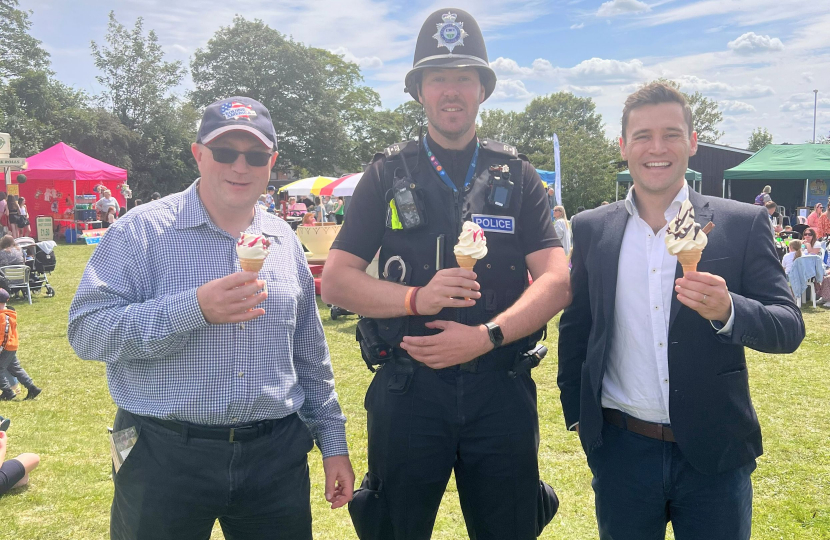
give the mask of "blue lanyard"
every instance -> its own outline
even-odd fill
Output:
[[[448,175],[440,163],[431,151],[428,145],[426,136],[423,137],[423,145],[432,166],[443,182],[455,192],[457,192],[457,188]],[[476,143],[476,148],[472,158],[464,184],[465,188],[469,185],[475,173],[477,159],[479,152],[479,142],[477,138]]]

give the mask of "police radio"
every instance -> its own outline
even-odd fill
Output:
[[[509,165],[496,165],[489,168],[490,173],[488,203],[499,208],[508,208],[510,204],[514,184],[510,179]]]
[[[393,185],[392,192],[399,219],[404,231],[410,231],[418,229],[426,225],[426,214],[424,204],[410,179],[407,177],[399,180]]]

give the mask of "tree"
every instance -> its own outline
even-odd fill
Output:
[[[269,109],[279,138],[280,162],[304,168],[314,174],[328,174],[353,169],[370,156],[369,149],[360,142],[370,127],[372,112],[380,104],[376,92],[358,84],[363,80],[356,65],[345,61],[339,56],[295,42],[259,20],[249,21],[237,15],[231,26],[220,28],[203,48],[197,50],[191,62],[191,71],[195,88],[189,96],[196,107],[203,107],[221,98],[235,95],[255,98]]]
[[[42,48],[41,42],[29,34],[31,23],[29,19],[31,12],[18,9],[19,0],[0,0],[0,79],[19,77],[24,71],[49,71],[49,54]]]
[[[716,143],[725,133],[717,129],[720,124],[723,120],[723,116],[716,101],[704,96],[697,90],[692,95],[682,91],[680,84],[675,81],[663,78],[659,78],[656,82],[662,82],[680,91],[686,99],[692,111],[693,124],[693,129],[697,132],[699,141],[712,143]]]
[[[115,14],[111,10],[106,37],[107,46],[100,46],[92,40],[91,47],[96,66],[103,73],[95,78],[104,88],[101,98],[102,103],[113,112],[127,128],[139,131],[168,104],[176,100],[170,96],[170,91],[181,82],[186,72],[179,62],[166,62],[155,32],[151,29],[145,37],[143,30],[143,17],[136,20],[133,30],[129,30],[115,19]]]
[[[615,169],[611,163],[620,158],[617,144],[605,137],[603,122],[592,99],[578,97],[566,91],[536,98],[521,112],[510,112],[494,109],[483,112],[478,132],[480,137],[490,137],[515,146],[522,153],[527,155],[534,167],[541,169],[554,170],[552,134],[557,133],[560,143],[562,188],[563,203],[569,213],[573,213],[578,206],[592,208],[613,197]]]
[[[773,143],[773,135],[765,128],[759,127],[753,130],[748,140],[747,149],[754,152],[759,151],[767,145]]]

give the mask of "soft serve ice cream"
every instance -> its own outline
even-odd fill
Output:
[[[454,252],[459,266],[468,270],[472,270],[477,261],[485,257],[488,253],[484,232],[479,225],[470,221],[468,221],[463,224],[461,233],[457,243],[454,248]]]
[[[677,256],[678,260],[683,267],[684,273],[690,271],[696,271],[696,267],[708,242],[707,234],[695,220],[694,208],[688,199],[683,202],[676,218],[669,223],[665,239],[666,246],[669,254]]]
[[[262,236],[244,233],[238,241],[236,249],[242,269],[246,271],[254,271],[258,272],[262,267],[266,258],[269,253],[270,240]]]

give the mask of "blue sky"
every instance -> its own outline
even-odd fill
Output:
[[[403,92],[403,78],[411,65],[415,39],[422,22],[430,12],[450,5],[470,11],[477,19],[486,38],[491,65],[500,77],[495,93],[482,107],[521,110],[534,97],[565,89],[595,99],[609,136],[617,136],[624,98],[640,83],[662,76],[677,80],[687,92],[698,90],[719,102],[725,118],[721,143],[743,148],[752,129],[761,125],[773,133],[775,142],[800,143],[812,138],[814,89],[819,89],[818,135],[830,133],[830,0],[637,0],[457,1],[452,4],[390,0],[281,0],[261,1],[181,0],[74,0],[21,0],[21,8],[32,10],[32,34],[42,41],[52,56],[53,68],[61,81],[92,93],[98,92],[89,41],[103,42],[109,10],[114,10],[119,21],[131,27],[138,16],[144,17],[146,29],[155,29],[169,58],[184,62],[222,26],[228,26],[237,13],[249,19],[260,18],[274,28],[306,44],[335,51],[360,64],[367,84],[379,92],[385,107],[393,108],[408,98]]]

